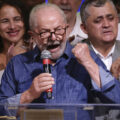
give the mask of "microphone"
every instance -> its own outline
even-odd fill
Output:
[[[41,56],[43,64],[43,68],[45,73],[51,73],[50,65],[51,63],[50,57],[51,59],[51,54],[48,50],[44,50],[41,52]],[[47,98],[50,99],[52,98],[52,88],[51,88],[46,91],[47,93]]]

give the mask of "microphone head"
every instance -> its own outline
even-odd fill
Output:
[[[47,50],[43,50],[41,53],[41,58],[44,59],[50,59],[51,57],[51,52],[50,52]]]

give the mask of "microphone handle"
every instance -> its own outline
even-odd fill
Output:
[[[51,73],[50,64],[43,64],[43,68],[45,73]]]
[[[50,64],[50,59],[43,59],[43,68],[45,73],[51,73]],[[51,88],[46,91],[47,93],[47,98],[50,99],[52,98],[52,88]]]

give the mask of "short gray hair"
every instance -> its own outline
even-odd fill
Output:
[[[67,23],[66,16],[64,13],[57,5],[49,3],[48,4],[44,3],[43,4],[39,4],[37,5],[31,10],[29,20],[30,29],[34,29],[32,28],[37,27],[37,21],[36,16],[36,12],[42,9],[46,9],[44,8],[48,9],[51,8],[56,9],[54,10],[60,13],[60,14],[63,18],[64,22]]]
[[[115,6],[112,0],[85,0],[83,4],[81,5],[80,12],[82,23],[86,23],[86,21],[90,15],[89,10],[88,12],[88,8],[92,6],[97,7],[101,7],[105,5],[106,3],[107,2],[108,2],[112,5],[116,12],[117,13],[116,7]]]

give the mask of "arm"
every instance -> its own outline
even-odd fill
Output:
[[[22,103],[20,104],[25,103],[29,103],[33,101],[35,99],[39,97],[40,97],[41,93],[52,87],[53,83],[54,85],[54,80],[51,74],[47,73],[42,73],[35,77],[32,82],[28,82],[32,79],[31,77],[29,81],[28,75],[26,75],[26,77],[27,78],[23,77],[25,79],[24,81],[24,85],[25,83],[24,87],[18,88],[22,85],[23,87],[22,82],[23,82],[22,77],[21,78],[20,81],[18,79],[20,78],[16,78],[16,75],[20,77],[20,76],[22,75],[18,73],[20,72],[18,68],[22,65],[17,63],[15,63],[15,65],[13,63],[13,59],[11,59],[11,60],[8,64],[6,69],[3,75],[2,82],[0,88],[0,101],[4,101],[6,103],[13,104],[11,103],[17,104]],[[19,65],[14,70],[14,65],[15,67],[16,65],[17,64]],[[17,56],[18,60],[20,59]],[[22,69],[21,67],[20,70]],[[27,74],[27,72],[25,73],[26,74]],[[20,92],[19,90],[20,88]],[[28,86],[25,86],[26,85]]]
[[[77,44],[75,47],[74,47],[72,51],[75,56],[80,64],[81,64],[85,67],[92,79],[97,85],[100,89],[101,87],[101,82],[99,72],[99,68],[97,64],[95,63],[90,54],[89,49],[87,45],[88,44],[82,43]]]
[[[76,57],[79,63],[83,65],[87,70],[91,77],[91,80],[93,87],[92,91],[95,91],[95,93],[103,103],[120,103],[120,85],[119,81],[116,80],[110,73],[106,68],[102,61],[94,54],[93,54],[90,56],[89,50],[86,44],[81,44],[81,43],[77,45],[76,45],[74,49],[73,48],[73,53]],[[90,59],[92,59],[93,57],[94,61]],[[98,65],[97,66],[97,67],[94,66]],[[95,65],[94,63],[95,60]],[[92,67],[89,67],[90,66]]]

